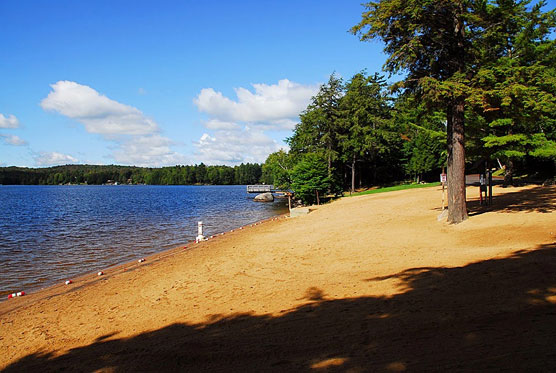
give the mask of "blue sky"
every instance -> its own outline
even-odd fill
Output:
[[[74,163],[156,166],[197,163],[234,165],[243,162],[263,162],[268,154],[284,146],[283,140],[290,135],[297,118],[321,84],[334,72],[347,79],[360,70],[379,71],[385,59],[380,43],[362,43],[347,30],[359,21],[363,10],[360,0],[324,1],[320,0],[276,1],[56,1],[1,1],[2,28],[0,42],[0,165],[37,167]]]

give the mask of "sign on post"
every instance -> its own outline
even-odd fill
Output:
[[[440,176],[440,181],[442,184],[442,210],[444,210],[445,203],[444,196],[445,185],[447,181],[447,177],[446,173],[441,173]]]

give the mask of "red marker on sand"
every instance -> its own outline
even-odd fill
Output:
[[[25,294],[25,292],[23,291],[21,292],[13,293],[8,295],[8,299],[9,299],[17,297],[24,296]]]

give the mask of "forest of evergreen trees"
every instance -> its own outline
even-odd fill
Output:
[[[263,181],[281,186],[291,186],[306,203],[314,202],[319,194],[388,183],[406,178],[436,180],[443,167],[448,173],[448,222],[457,223],[466,219],[465,172],[484,172],[486,167],[503,172],[506,184],[513,184],[515,176],[539,179],[555,177],[556,165],[556,43],[553,36],[556,25],[556,10],[544,11],[545,1],[532,4],[528,1],[502,0],[480,2],[399,0],[384,0],[365,4],[362,20],[350,30],[363,41],[382,41],[387,60],[382,69],[392,77],[400,76],[401,80],[387,86],[384,76],[363,71],[345,81],[333,73],[302,114],[291,138],[286,139],[291,149],[270,154],[263,167]]]
[[[158,168],[149,168],[111,165],[107,166],[102,165],[69,165],[46,168],[31,168],[9,167],[0,168],[0,184],[9,185],[28,185],[99,184],[113,183],[126,184],[171,185],[194,185],[199,184],[222,185],[236,185],[255,184],[260,182],[262,172],[261,165],[248,163],[233,167],[227,166],[207,166],[202,163],[198,165],[177,166]]]

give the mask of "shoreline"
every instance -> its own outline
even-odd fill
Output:
[[[96,271],[86,272],[77,275],[67,279],[73,282],[70,284],[66,284],[62,280],[51,283],[39,288],[34,288],[17,290],[16,292],[25,292],[24,296],[17,298],[22,300],[20,306],[28,305],[28,302],[22,301],[32,298],[32,302],[57,297],[81,288],[109,278],[114,275],[125,272],[132,271],[136,269],[173,256],[183,250],[192,250],[200,247],[204,243],[241,231],[266,223],[286,218],[289,213],[285,213],[257,221],[206,237],[205,241],[197,243],[194,241],[189,241],[174,247],[150,254],[143,257],[139,256],[137,260],[115,263],[104,268],[100,268]],[[0,298],[0,306],[6,302],[13,300],[7,298],[8,292]],[[5,311],[0,307],[0,317],[5,313],[15,310],[17,308],[7,307]],[[102,276],[97,275],[99,271],[103,272]],[[144,262],[137,261],[144,258]]]
[[[102,187],[94,188],[85,193],[78,191],[66,192],[64,187],[55,186],[34,191],[17,185],[0,198],[5,203],[2,216],[6,236],[0,251],[5,258],[0,265],[0,302],[5,301],[10,293],[23,291],[29,293],[88,274],[177,247],[195,239],[198,220],[205,221],[205,234],[209,235],[287,212],[287,206],[280,202],[265,206],[256,205],[249,199],[243,186],[208,187],[144,188],[138,192],[131,188],[106,192]],[[31,201],[35,203],[15,202],[21,200]]]
[[[128,269],[100,279],[94,275],[91,282],[59,295],[42,292],[0,303],[0,368],[9,371],[47,370],[135,371],[140,370],[242,371],[387,370],[424,370],[435,367],[440,370],[483,369],[546,370],[556,363],[552,348],[556,331],[556,286],[551,275],[556,269],[556,187],[496,188],[493,207],[481,208],[475,198],[476,188],[468,188],[470,219],[456,226],[437,221],[441,201],[439,188],[427,188],[346,198],[321,206],[307,215],[261,223],[184,249],[179,246],[141,264],[131,262]]]

